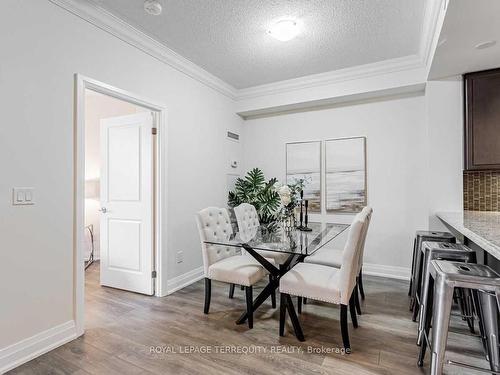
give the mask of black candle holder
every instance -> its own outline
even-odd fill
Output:
[[[301,230],[303,227],[303,190],[301,190],[300,195],[300,221],[298,227],[297,225],[297,229]]]
[[[300,230],[308,232],[313,230],[312,229],[308,227],[308,200],[305,200],[305,212],[304,225],[303,227],[301,223],[301,225]],[[302,203],[301,205],[301,211],[302,209]]]

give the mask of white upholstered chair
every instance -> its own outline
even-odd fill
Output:
[[[297,337],[300,341],[304,341],[304,336],[290,296],[292,295],[340,305],[340,322],[344,348],[348,354],[350,350],[347,320],[347,309],[349,305],[353,325],[356,329],[357,325],[353,294],[356,287],[356,281],[360,252],[360,243],[362,239],[362,230],[367,216],[363,213],[359,213],[355,217],[348,234],[348,238],[342,256],[342,260],[340,268],[310,263],[299,263],[280,279],[280,291],[281,295],[280,306],[280,325],[279,330],[280,336],[284,335],[286,312],[288,310]]]
[[[256,232],[256,230],[260,225],[258,214],[255,206],[247,203],[243,203],[238,206],[234,207],[235,214],[241,239],[245,241],[252,239]],[[285,253],[261,250],[256,250],[256,252],[275,264],[278,265],[285,263],[289,255]],[[272,308],[276,308],[276,295],[274,291],[272,292],[271,297]],[[232,286],[229,295],[231,299],[234,292],[234,286]],[[273,276],[269,275],[270,279]]]
[[[310,256],[305,258],[304,262],[318,264],[337,268],[341,267],[344,249],[333,248],[322,248]],[[373,209],[367,206],[360,212],[367,217],[366,218],[362,231],[362,235],[360,243],[360,252],[358,268],[357,285],[362,299],[365,299],[362,277],[362,271],[364,251],[364,247]],[[361,310],[356,290],[355,298],[357,313],[361,315]]]
[[[234,210],[238,225],[239,232],[242,239],[243,240],[247,239],[245,238],[251,239],[253,234],[255,234],[255,229],[259,227],[260,225],[258,214],[256,208],[252,205],[247,203],[243,203],[238,206],[234,207]],[[264,257],[273,260],[275,264],[283,264],[286,260],[288,258],[288,254],[270,251],[261,250],[257,250],[258,253]]]
[[[218,245],[206,244],[205,241],[217,241],[229,239],[232,233],[232,229],[228,212],[225,208],[209,207],[199,211],[196,215],[196,219],[199,231],[203,259],[205,279],[205,298],[204,313],[208,315],[211,295],[211,280],[214,280],[231,284],[237,284],[245,287],[249,329],[253,327],[253,317],[252,304],[253,295],[252,286],[263,278],[267,276],[267,272],[256,260],[249,256],[238,254],[236,247]]]

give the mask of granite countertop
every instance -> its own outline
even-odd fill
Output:
[[[473,242],[493,256],[500,260],[500,212],[465,211],[461,212],[440,212],[435,215],[446,224]]]

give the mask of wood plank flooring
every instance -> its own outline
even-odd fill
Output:
[[[272,309],[269,300],[255,314],[253,331],[245,325],[238,326],[234,323],[245,307],[244,292],[236,288],[234,300],[228,299],[228,285],[213,281],[210,315],[203,315],[203,280],[164,298],[155,298],[99,286],[97,262],[86,272],[86,332],[84,336],[50,352],[15,369],[9,374],[132,374],[274,374],[340,374],[355,375],[382,374],[427,374],[429,362],[423,369],[417,368],[416,323],[412,322],[408,309],[407,282],[365,276],[366,300],[362,306],[364,314],[359,317],[359,329],[349,326],[353,353],[347,356],[334,351],[342,346],[339,322],[339,309],[334,306],[312,301],[304,307],[300,317],[306,338],[306,343],[297,342],[289,320],[286,329],[286,337],[280,338],[278,334],[279,309]],[[459,334],[467,332],[464,324],[458,317],[452,321],[453,331],[449,339],[448,358],[486,366],[478,338]],[[474,374],[469,370],[446,366],[446,374]],[[264,284],[254,290],[255,297]]]

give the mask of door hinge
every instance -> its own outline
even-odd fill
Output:
[[[153,127],[152,130],[152,134],[155,135],[157,134],[157,128]]]
[[[157,276],[157,272],[156,271],[152,271],[152,278],[156,278]]]

